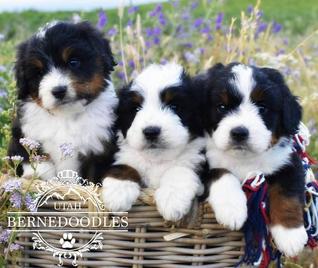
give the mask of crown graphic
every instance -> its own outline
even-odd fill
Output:
[[[59,172],[58,172],[57,176],[54,179],[64,184],[81,184],[83,183],[83,179],[79,176],[77,172],[72,170],[64,170]]]

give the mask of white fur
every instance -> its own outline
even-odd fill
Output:
[[[291,142],[286,138],[281,138],[275,146],[271,147],[271,141],[272,135],[271,131],[267,129],[263,120],[259,113],[256,105],[251,102],[250,95],[255,86],[255,82],[253,78],[253,71],[251,67],[241,64],[233,66],[232,71],[235,78],[229,81],[243,97],[242,102],[236,110],[228,114],[219,122],[218,127],[211,135],[207,137],[207,159],[213,168],[224,168],[229,170],[241,180],[244,180],[249,173],[254,172],[267,174],[271,174],[289,162],[292,146]],[[249,133],[249,137],[247,141],[247,148],[242,150],[234,149],[231,140],[230,131],[236,127],[244,127],[248,129]],[[286,146],[281,146],[284,142]]]
[[[159,211],[167,220],[178,220],[188,212],[191,206],[191,202],[195,196],[200,194],[202,190],[198,176],[194,171],[205,160],[203,155],[199,153],[204,147],[205,140],[201,137],[190,141],[190,134],[188,129],[181,122],[181,120],[172,109],[163,107],[160,98],[161,91],[170,86],[176,86],[182,83],[181,78],[183,68],[179,65],[173,63],[165,65],[152,65],[147,68],[135,79],[130,90],[137,91],[143,96],[144,100],[141,108],[138,112],[129,129],[126,138],[119,132],[119,151],[115,156],[115,164],[123,164],[128,165],[136,169],[142,177],[143,182],[146,186],[157,190],[155,196]],[[161,128],[161,132],[159,140],[161,146],[157,148],[148,148],[147,143],[142,132],[147,126],[157,126]]]
[[[49,154],[52,162],[54,163],[56,169],[55,172],[66,169],[72,169],[76,171],[80,168],[78,158],[79,154],[87,155],[89,152],[102,153],[104,149],[103,142],[111,139],[111,128],[115,120],[114,109],[118,101],[112,84],[110,81],[108,88],[103,92],[94,100],[86,106],[82,104],[78,103],[75,110],[72,105],[66,105],[52,112],[44,109],[32,101],[26,102],[22,104],[22,112],[21,123],[24,136],[40,142],[44,152]],[[65,143],[71,143],[74,150],[73,158],[63,159],[59,146]]]
[[[30,164],[23,164],[23,177],[26,178],[31,178],[35,175],[41,178],[45,180],[49,180],[53,178],[56,174],[55,172],[55,168],[52,162],[46,161],[38,164],[35,171],[31,168]]]
[[[305,229],[304,226],[302,226],[295,228],[287,228],[281,225],[275,225],[270,228],[270,230],[276,245],[278,249],[288,257],[294,257],[296,256],[302,251],[308,240],[308,237]]]
[[[76,93],[73,87],[72,86],[72,81],[70,77],[65,72],[54,67],[46,74],[45,74],[41,81],[39,85],[39,96],[41,100],[41,103],[44,108],[48,110],[54,109],[59,102],[58,101],[53,95],[52,92],[53,88],[59,86],[66,86],[67,90],[66,95],[64,99],[67,100],[72,101],[76,97]],[[65,105],[75,105],[72,103],[68,103]]]
[[[233,230],[238,230],[242,227],[245,222],[247,218],[247,200],[245,194],[242,189],[240,183],[234,175],[230,174],[226,174],[211,184],[210,189],[210,193],[208,199],[208,201],[213,209],[218,223],[219,223]]]
[[[140,193],[140,189],[139,185],[135,182],[128,180],[119,180],[115,178],[107,177],[103,182],[102,194],[102,198],[106,207],[109,211],[118,212],[126,211],[130,210],[130,209],[137,199]]]
[[[227,115],[220,121],[217,128],[212,137],[217,148],[223,150],[234,151],[231,136],[230,134],[231,130],[237,127],[244,127],[248,129],[249,133],[249,137],[247,141],[247,152],[250,151],[257,154],[267,150],[271,143],[272,133],[267,128],[259,113],[256,105],[251,102],[250,98],[250,94],[255,86],[255,82],[252,75],[253,73],[250,67],[243,65],[237,65],[232,68],[235,78],[229,81],[238,91],[243,98],[242,102],[239,106],[238,109]]]
[[[133,122],[127,133],[127,140],[130,146],[138,150],[142,150],[148,145],[143,133],[144,128],[151,126],[156,126],[161,128],[160,142],[169,148],[176,148],[185,145],[189,139],[189,132],[182,124],[180,118],[170,109],[166,107],[163,107],[160,99],[160,92],[169,86],[175,86],[181,84],[181,77],[183,69],[180,65],[174,64],[168,64],[163,66],[159,65],[151,65],[144,70],[134,81],[131,90],[133,91],[137,91],[144,97],[144,101]]]
[[[200,180],[197,175],[193,170],[187,168],[181,167],[173,167],[165,172],[162,177],[160,183],[160,187],[156,190],[155,194],[155,198],[157,206],[159,213],[167,220],[174,221],[178,221],[189,212],[193,199],[201,192],[202,194],[202,189]]]
[[[261,153],[257,154],[251,154],[243,151],[231,152],[222,150],[217,147],[213,139],[207,137],[207,157],[208,161],[212,166],[214,168],[223,168],[227,169],[233,173],[239,180],[243,181],[247,175],[253,172],[257,173],[272,174],[290,161],[290,156],[292,152],[292,145],[286,138],[281,138],[277,144],[269,149]],[[280,146],[282,142],[287,144],[284,147]]]

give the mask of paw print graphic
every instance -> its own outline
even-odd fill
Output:
[[[76,240],[73,237],[72,233],[64,233],[62,238],[59,240],[61,241],[59,241],[63,249],[72,249],[74,245]]]

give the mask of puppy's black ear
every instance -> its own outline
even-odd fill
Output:
[[[112,71],[114,70],[114,66],[118,65],[117,64],[115,61],[111,48],[109,42],[109,40],[105,38],[103,38],[103,47],[104,51],[103,56],[104,63],[107,67],[108,70]]]
[[[289,136],[293,135],[297,132],[298,128],[302,115],[302,108],[298,101],[297,97],[294,96],[286,84],[282,75],[279,71],[271,68],[261,68],[267,75],[270,80],[277,85],[282,93],[282,97],[283,103],[281,109],[281,120],[282,124],[281,135]]]
[[[224,69],[225,67],[222,63],[218,63],[208,69],[207,73],[210,75],[213,75],[219,71]]]
[[[27,97],[28,93],[27,78],[26,80],[25,73],[25,69],[24,64],[26,51],[28,46],[28,42],[23,42],[25,43],[22,43],[18,46],[17,51],[16,60],[14,70],[15,68],[15,75],[17,87],[17,91],[18,99],[23,99]]]

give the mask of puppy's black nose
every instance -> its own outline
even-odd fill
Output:
[[[58,99],[61,100],[65,97],[67,89],[67,87],[65,86],[57,86],[53,88],[52,91],[53,96]]]
[[[246,141],[249,135],[249,132],[247,128],[245,127],[239,126],[241,127],[236,127],[232,129],[230,133],[233,140],[237,142],[241,142]]]
[[[161,132],[161,128],[156,126],[151,126],[149,127],[145,127],[147,128],[143,129],[143,133],[146,138],[147,139],[151,141],[156,140],[160,134]]]

